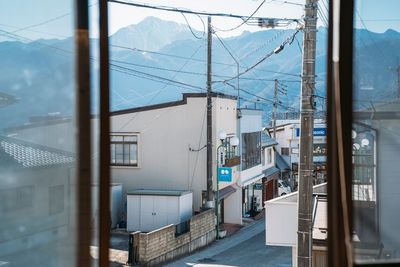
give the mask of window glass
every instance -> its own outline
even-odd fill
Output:
[[[261,132],[254,132],[250,133],[243,133],[242,136],[243,141],[242,150],[242,169],[244,170],[255,166],[261,164]]]
[[[400,186],[400,165],[398,161],[400,157],[400,119],[399,115],[400,107],[400,28],[398,12],[400,8],[400,1],[356,1],[354,16],[354,54],[353,107],[352,152],[353,174],[352,197],[353,203],[354,251],[356,261],[400,260],[400,214],[398,204],[400,200],[399,190]]]
[[[138,137],[135,135],[122,135],[118,136],[114,135],[111,135],[111,164],[114,165],[137,166],[137,143]]]
[[[124,141],[127,142],[137,142],[137,136],[124,136]]]
[[[75,1],[46,1],[42,0],[32,1],[16,0],[0,4],[0,156],[0,265],[17,267],[22,266],[49,266],[70,267],[76,264],[77,247],[76,243],[77,229],[77,198],[76,161],[77,157],[75,153],[77,130],[75,126],[76,108],[75,45],[74,27],[75,15]]]
[[[133,164],[137,164],[137,145],[130,145],[130,162],[128,163]]]
[[[123,140],[123,136],[121,136],[111,135],[110,141],[113,142],[122,142]]]
[[[116,154],[115,156],[117,165],[118,164],[122,164],[124,163],[123,160],[124,155],[123,152],[123,144],[115,144],[115,148]]]

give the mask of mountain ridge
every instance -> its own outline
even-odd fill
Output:
[[[149,17],[148,20],[132,26],[126,37],[130,40],[134,27],[148,27],[148,43],[123,44],[132,49],[124,49],[110,46],[111,64],[111,104],[113,110],[142,106],[181,99],[181,94],[185,92],[201,92],[206,90],[206,42],[195,38],[185,24],[172,23]],[[59,112],[63,115],[69,115],[74,105],[74,71],[73,56],[74,38],[46,41],[40,40],[28,43],[5,41],[0,43],[0,58],[2,58],[0,84],[0,91],[17,97],[20,101],[1,110],[0,118],[6,126],[15,126],[28,121],[29,116],[36,116]],[[390,96],[396,76],[387,69],[398,64],[391,53],[400,49],[400,33],[390,29],[384,33],[374,33],[363,30],[356,30],[356,56],[362,61],[368,64],[355,65],[355,74],[358,78],[355,84],[355,95],[361,98],[376,97],[380,99]],[[296,39],[277,55],[272,56],[253,70],[241,77],[239,85],[242,89],[272,101],[273,93],[273,80],[278,79],[287,86],[288,96],[280,96],[283,104],[297,109],[299,102],[301,62],[301,51],[302,35],[298,34]],[[282,43],[295,30],[284,30],[274,29],[255,32],[249,32],[235,37],[223,38],[224,43],[240,63],[240,70],[244,71]],[[236,63],[217,39],[213,37],[213,90],[235,95],[238,91],[220,81],[237,74]],[[325,93],[327,33],[325,28],[319,28],[317,41],[316,86],[317,94],[324,97]],[[96,40],[92,38],[92,91],[95,99],[97,95],[98,80]],[[265,111],[265,118],[269,117],[271,109],[270,101],[260,101]],[[119,36],[115,34],[110,37],[110,45],[124,41],[120,31]],[[177,39],[158,37],[150,37],[156,35],[161,31],[175,35]],[[8,112],[15,114],[15,119],[5,120]],[[243,98],[254,99],[252,95],[241,92]],[[254,103],[242,101],[243,107]],[[158,46],[148,46],[153,42],[158,42]],[[172,29],[177,29],[176,34],[172,34]]]

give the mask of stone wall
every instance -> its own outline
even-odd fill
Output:
[[[184,254],[189,253],[197,249],[207,245],[215,240],[216,234],[215,226],[216,224],[216,219],[214,209],[210,209],[194,216],[190,220],[190,231],[176,236],[176,225],[169,225],[148,233],[134,232],[134,249],[136,252],[136,262],[142,266],[149,266],[160,265],[164,262],[172,260]]]

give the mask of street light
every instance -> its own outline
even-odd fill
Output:
[[[219,198],[219,189],[220,171],[225,173],[222,174],[229,174],[229,171],[224,169],[220,169],[222,166],[224,162],[225,155],[223,154],[219,154],[221,149],[225,150],[229,147],[227,146],[230,145],[233,149],[233,157],[235,153],[235,149],[239,144],[239,139],[235,136],[231,137],[230,140],[229,144],[226,140],[227,136],[226,132],[222,131],[220,131],[218,136],[221,142],[221,143],[217,148],[217,163],[216,174],[217,172],[216,181],[216,195],[215,202],[216,200],[215,211],[217,220],[216,227],[216,239],[219,239],[219,203],[220,203]],[[228,158],[231,155],[227,155]]]

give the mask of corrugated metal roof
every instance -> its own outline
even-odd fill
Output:
[[[29,143],[18,139],[0,136],[0,153],[8,157],[8,159],[14,161],[15,165],[21,166],[25,168],[38,167],[59,165],[70,164],[74,162],[74,158],[72,154],[65,152],[42,146],[35,144]]]

